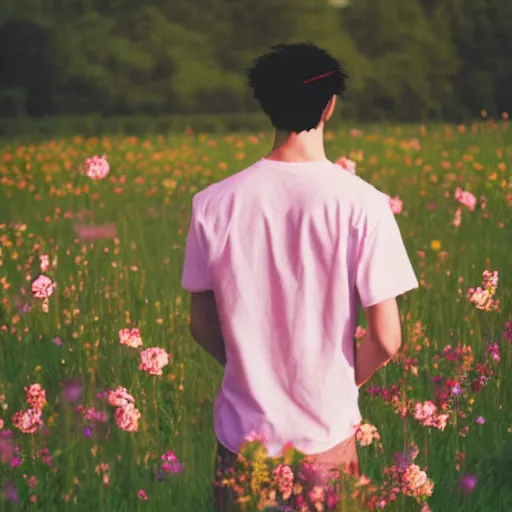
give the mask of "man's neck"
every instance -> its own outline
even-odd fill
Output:
[[[288,162],[302,162],[326,160],[323,136],[323,123],[317,128],[310,131],[304,131],[300,133],[292,133],[276,131],[272,150],[266,159]]]

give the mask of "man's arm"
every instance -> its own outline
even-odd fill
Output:
[[[418,283],[401,236],[400,230],[389,204],[389,198],[382,195],[375,199],[368,211],[358,249],[357,260],[356,285],[358,295],[367,317],[368,333],[356,351],[356,381],[359,386],[363,384],[380,368],[395,355],[401,344],[401,325],[396,297],[418,287]]]
[[[210,291],[191,294],[191,312],[190,331],[196,342],[218,362],[222,367],[226,367],[226,355],[224,338],[221,331],[215,299],[214,293]]]
[[[355,361],[356,386],[361,386],[365,383],[384,365],[396,354],[401,345],[401,329],[398,306],[395,298],[391,298],[369,307],[365,310],[367,319],[367,332],[359,346],[356,348]]]

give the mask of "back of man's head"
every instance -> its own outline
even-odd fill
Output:
[[[309,43],[298,43],[296,44],[283,44],[272,47],[270,52],[256,59],[248,72],[249,83],[264,112],[268,115],[274,127],[278,130],[297,133],[316,128],[320,122],[324,110],[331,98],[335,95],[341,96],[345,90],[347,75],[341,64],[325,50]]]

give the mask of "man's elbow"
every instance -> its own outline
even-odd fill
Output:
[[[401,334],[397,335],[393,336],[381,341],[380,344],[381,347],[389,358],[393,358],[399,351],[402,344]]]

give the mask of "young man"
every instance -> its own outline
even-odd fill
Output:
[[[279,45],[255,61],[248,78],[255,96],[276,129],[272,152],[250,167],[203,190],[194,197],[181,286],[191,293],[191,332],[196,341],[226,369],[215,406],[214,425],[218,442],[218,467],[229,468],[246,436],[254,432],[264,437],[270,456],[279,456],[284,445],[289,442],[304,453],[315,455],[319,466],[312,478],[325,485],[333,468],[350,463],[358,470],[354,428],[361,418],[358,406],[358,388],[396,353],[402,341],[396,297],[418,286],[387,196],[358,177],[344,171],[326,158],[323,141],[324,124],[333,114],[337,97],[344,92],[346,75],[339,62],[322,49],[310,44]],[[354,355],[354,335],[359,307],[366,309],[368,332]]]

